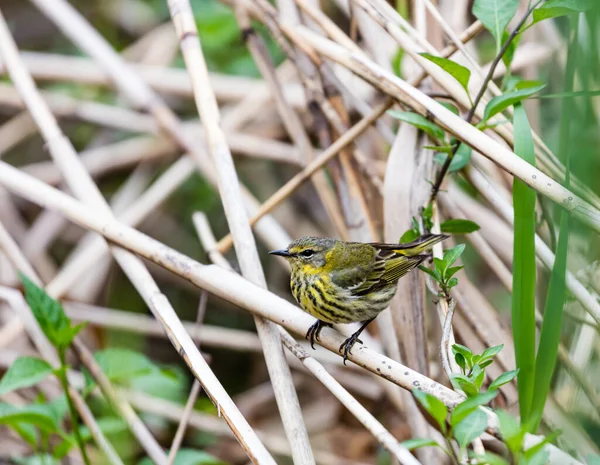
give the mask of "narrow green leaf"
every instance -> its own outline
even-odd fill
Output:
[[[513,91],[502,94],[491,99],[486,106],[482,122],[485,122],[495,115],[531,96],[542,90],[547,85],[542,84],[536,86]]]
[[[445,431],[446,427],[447,408],[440,400],[433,396],[423,392],[419,390],[414,390],[413,393],[414,396],[417,400],[423,407],[436,421],[440,427],[441,431]]]
[[[449,167],[449,172],[455,172],[459,171],[466,166],[469,162],[471,158],[472,154],[472,148],[466,144],[462,143],[459,147],[453,157]],[[434,155],[434,160],[441,165],[444,164],[448,156],[446,153],[438,153]]]
[[[22,424],[30,424],[38,427],[47,432],[52,432],[56,430],[57,426],[53,418],[41,409],[36,407],[36,405],[30,405],[20,408],[4,403],[0,403],[0,424],[4,424],[10,427]]]
[[[472,441],[483,434],[487,426],[487,415],[481,410],[475,410],[456,425],[452,430],[455,438],[459,444],[461,449],[465,449]]]
[[[541,99],[573,98],[576,97],[591,97],[600,95],[600,90],[596,90],[594,91],[577,91],[557,93],[550,94],[546,94],[538,97]]]
[[[39,287],[23,274],[21,277],[25,291],[25,297],[32,311],[42,330],[52,344],[59,349],[68,347],[71,343],[74,336],[71,326],[71,321],[66,315],[60,303],[48,296],[44,290]]]
[[[466,247],[465,244],[460,244],[458,245],[445,251],[444,254],[444,261],[448,263],[446,264],[449,266],[453,264],[461,255]]]
[[[559,239],[556,247],[555,258],[548,287],[535,369],[535,395],[532,400],[531,415],[529,426],[529,432],[535,432],[539,425],[549,391],[556,362],[561,336],[563,309],[566,297],[566,272],[570,222],[570,215],[568,211],[561,211]],[[574,102],[566,99],[563,103],[561,114],[559,141],[559,149],[565,157],[565,187],[569,188],[570,182],[570,160],[574,151],[572,145],[577,143],[571,135],[574,131],[573,126]],[[574,76],[578,58],[578,21],[577,17],[572,17],[570,23],[570,40],[565,75],[564,90],[569,91],[573,90]],[[557,4],[561,2],[551,1],[548,3]]]
[[[502,35],[509,22],[513,18],[517,11],[519,0],[475,0],[472,11],[473,15],[480,20],[486,29],[491,33],[495,40],[496,44],[496,54],[499,54],[502,43]]]
[[[442,232],[457,234],[465,234],[473,232],[479,230],[480,226],[476,223],[470,220],[462,219],[452,219],[444,221],[442,224],[441,222],[440,228]]]
[[[451,426],[454,427],[475,410],[481,406],[486,405],[494,399],[498,393],[496,390],[492,392],[487,392],[481,393],[464,401],[454,408],[451,414],[450,421]]]
[[[518,381],[519,403],[521,422],[527,422],[530,415],[534,389],[535,342],[536,338],[535,308],[536,267],[535,244],[535,211],[536,193],[523,182],[515,178],[513,185],[514,223],[514,252],[513,273],[512,322],[516,361],[516,365],[519,370]],[[515,153],[530,164],[535,165],[534,146],[530,127],[524,107],[520,104],[515,106],[513,122],[514,128],[514,143]]]
[[[12,363],[8,370],[0,381],[0,395],[18,389],[35,385],[47,376],[52,373],[52,367],[45,361],[35,357],[20,357]]]
[[[424,438],[414,438],[407,440],[400,443],[401,445],[410,450],[413,450],[418,448],[430,446],[439,447],[438,443],[432,439]]]
[[[500,344],[486,349],[485,350],[481,355],[481,360],[486,360],[495,356],[503,349],[504,345]]]
[[[518,374],[519,370],[513,370],[503,373],[494,380],[489,386],[488,390],[494,390],[512,381]]]
[[[469,69],[449,59],[440,57],[426,53],[420,53],[420,55],[437,65],[454,77],[465,90],[468,94],[468,84],[471,74]]]
[[[412,125],[422,130],[433,138],[440,140],[444,140],[445,134],[444,130],[440,127],[426,118],[419,114],[411,112],[402,112],[394,110],[389,110],[388,115]]]
[[[574,13],[587,11],[593,7],[596,0],[550,0],[534,10],[533,15],[533,24],[543,20],[568,15]]]

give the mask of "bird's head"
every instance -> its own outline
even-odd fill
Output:
[[[270,251],[269,254],[282,256],[289,261],[293,269],[302,269],[303,272],[308,273],[315,272],[323,268],[327,263],[327,255],[334,247],[336,243],[336,239],[306,236],[292,242],[286,249]]]

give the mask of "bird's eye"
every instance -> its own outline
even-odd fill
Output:
[[[315,252],[311,249],[307,249],[300,252],[301,257],[307,257],[305,258],[311,257],[314,253]]]

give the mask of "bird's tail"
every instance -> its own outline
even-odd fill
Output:
[[[397,244],[393,249],[398,253],[410,257],[418,255],[428,251],[436,244],[448,238],[450,236],[443,234],[426,234],[409,243]]]

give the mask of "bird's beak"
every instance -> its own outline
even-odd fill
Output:
[[[284,257],[291,257],[291,255],[287,249],[283,249],[279,250],[275,250],[268,252],[268,253],[272,255],[276,255]]]

